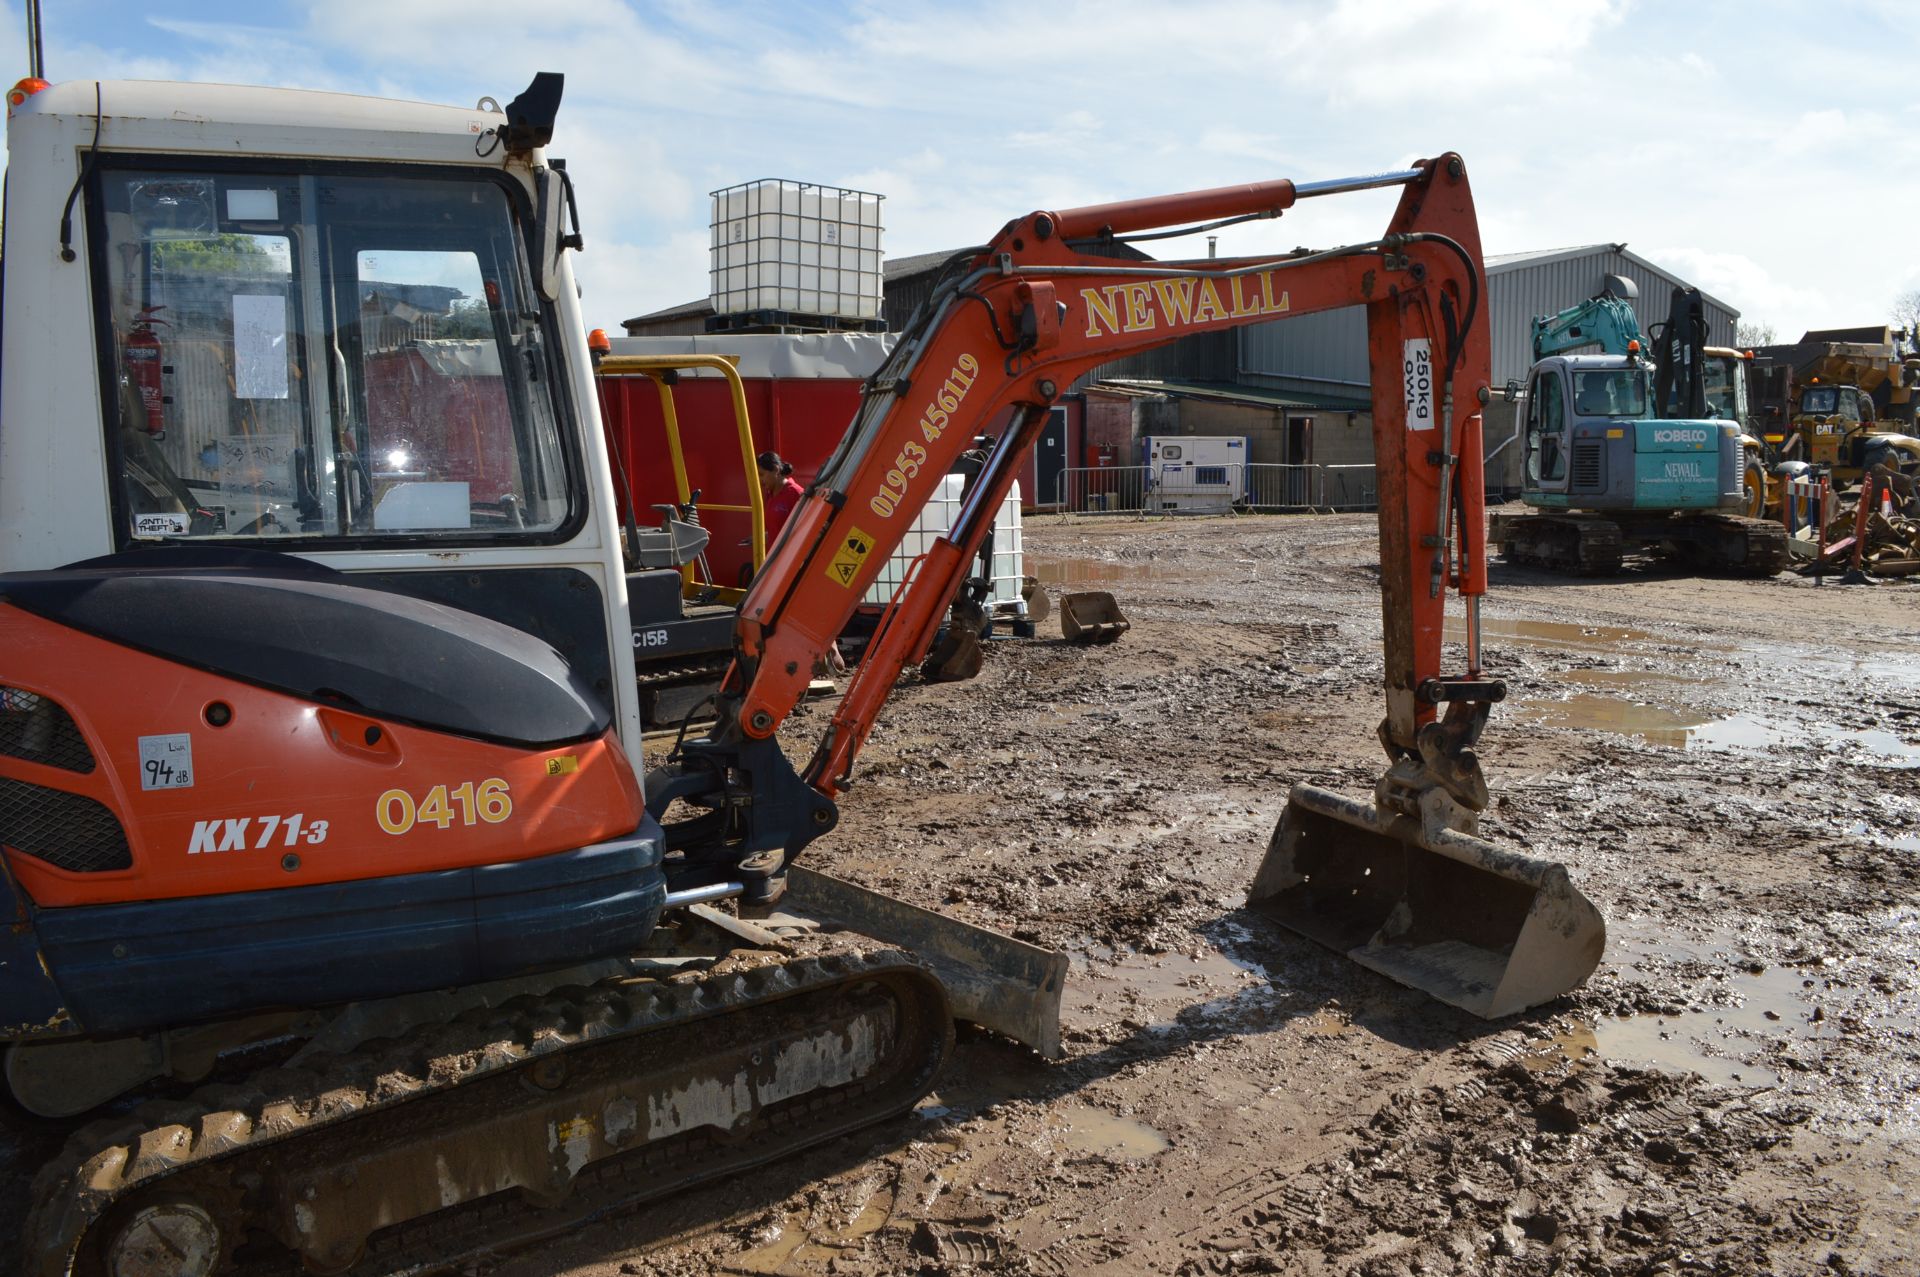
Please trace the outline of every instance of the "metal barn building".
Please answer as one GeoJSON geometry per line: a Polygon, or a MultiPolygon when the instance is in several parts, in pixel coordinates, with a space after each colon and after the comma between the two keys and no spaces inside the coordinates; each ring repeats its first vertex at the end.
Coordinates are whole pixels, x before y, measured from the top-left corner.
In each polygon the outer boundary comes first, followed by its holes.
{"type": "MultiPolygon", "coordinates": [[[[1691,286],[1688,281],[1627,250],[1624,244],[1599,244],[1485,257],[1492,342],[1492,379],[1495,386],[1524,378],[1531,361],[1531,320],[1537,316],[1551,315],[1599,293],[1605,275],[1621,275],[1636,284],[1641,295],[1632,303],[1643,330],[1666,319],[1672,288],[1691,286]]],[[[1365,319],[1360,306],[1258,326],[1245,331],[1241,340],[1241,376],[1254,382],[1297,383],[1297,388],[1363,394],[1368,380],[1365,319]]],[[[1739,312],[1716,298],[1705,296],[1711,343],[1733,346],[1739,312]]]]}

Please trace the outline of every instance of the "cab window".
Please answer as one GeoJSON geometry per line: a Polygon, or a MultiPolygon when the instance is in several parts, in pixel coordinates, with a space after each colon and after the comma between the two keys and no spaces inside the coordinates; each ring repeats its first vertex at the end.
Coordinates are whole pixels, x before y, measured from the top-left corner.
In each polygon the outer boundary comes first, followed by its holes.
{"type": "Polygon", "coordinates": [[[94,237],[107,289],[102,321],[112,373],[109,413],[127,540],[254,539],[321,541],[548,539],[577,516],[577,487],[561,429],[566,403],[557,390],[550,320],[533,300],[515,208],[506,186],[485,171],[462,177],[270,171],[167,172],[107,168],[95,189],[105,234],[94,237]]]}

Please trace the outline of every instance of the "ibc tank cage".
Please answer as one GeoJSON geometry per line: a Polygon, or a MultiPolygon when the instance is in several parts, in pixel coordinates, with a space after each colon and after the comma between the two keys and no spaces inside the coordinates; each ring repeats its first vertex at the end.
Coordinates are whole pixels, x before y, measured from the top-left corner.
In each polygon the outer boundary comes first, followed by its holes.
{"type": "Polygon", "coordinates": [[[715,314],[708,324],[711,331],[819,330],[883,331],[881,194],[785,179],[762,179],[712,191],[711,252],[711,300],[715,314]]]}

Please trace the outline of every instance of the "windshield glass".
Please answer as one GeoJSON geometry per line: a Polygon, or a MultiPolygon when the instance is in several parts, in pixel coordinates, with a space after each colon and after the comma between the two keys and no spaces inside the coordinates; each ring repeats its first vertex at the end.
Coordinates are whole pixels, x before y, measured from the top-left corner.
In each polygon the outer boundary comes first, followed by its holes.
{"type": "Polygon", "coordinates": [[[1645,373],[1639,370],[1621,369],[1598,371],[1575,371],[1573,377],[1575,414],[1586,417],[1601,416],[1641,419],[1646,418],[1648,398],[1645,373]]]}
{"type": "Polygon", "coordinates": [[[1801,395],[1801,411],[1819,417],[1831,417],[1841,409],[1839,398],[1839,386],[1809,386],[1801,395]]]}
{"type": "Polygon", "coordinates": [[[109,407],[126,529],[133,538],[514,538],[551,533],[567,521],[573,505],[540,309],[533,302],[507,189],[484,172],[467,178],[280,173],[108,171],[100,179],[106,307],[116,392],[109,407]]]}
{"type": "Polygon", "coordinates": [[[1728,356],[1706,356],[1702,365],[1708,417],[1737,421],[1742,415],[1740,398],[1738,391],[1738,379],[1744,375],[1744,364],[1728,356]]]}

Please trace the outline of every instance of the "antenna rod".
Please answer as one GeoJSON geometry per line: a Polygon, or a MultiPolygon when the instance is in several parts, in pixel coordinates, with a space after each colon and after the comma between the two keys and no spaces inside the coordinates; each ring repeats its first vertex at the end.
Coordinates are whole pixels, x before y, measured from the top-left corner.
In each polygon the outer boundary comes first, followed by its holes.
{"type": "Polygon", "coordinates": [[[42,36],[39,0],[26,0],[26,11],[30,57],[29,77],[36,79],[44,79],[43,68],[42,36]]]}

